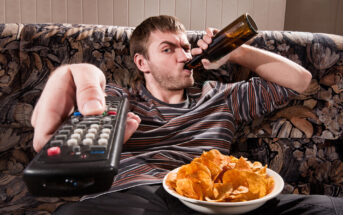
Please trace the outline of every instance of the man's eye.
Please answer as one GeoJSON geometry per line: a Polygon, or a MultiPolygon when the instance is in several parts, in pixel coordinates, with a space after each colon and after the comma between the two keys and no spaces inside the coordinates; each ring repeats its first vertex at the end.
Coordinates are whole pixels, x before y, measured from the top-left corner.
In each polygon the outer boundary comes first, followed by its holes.
{"type": "Polygon", "coordinates": [[[169,48],[167,48],[162,50],[164,51],[162,52],[169,53],[171,52],[171,49],[169,48]]]}

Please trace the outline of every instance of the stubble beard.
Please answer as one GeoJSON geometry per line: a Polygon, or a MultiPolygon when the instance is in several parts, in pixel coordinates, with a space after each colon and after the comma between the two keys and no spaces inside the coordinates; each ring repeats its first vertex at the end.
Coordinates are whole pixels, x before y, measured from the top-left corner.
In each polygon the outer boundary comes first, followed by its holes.
{"type": "Polygon", "coordinates": [[[156,81],[162,87],[169,90],[182,90],[186,88],[190,87],[194,85],[194,81],[193,74],[192,74],[189,76],[182,79],[182,78],[170,76],[171,75],[164,76],[159,73],[153,73],[152,75],[156,81]]]}

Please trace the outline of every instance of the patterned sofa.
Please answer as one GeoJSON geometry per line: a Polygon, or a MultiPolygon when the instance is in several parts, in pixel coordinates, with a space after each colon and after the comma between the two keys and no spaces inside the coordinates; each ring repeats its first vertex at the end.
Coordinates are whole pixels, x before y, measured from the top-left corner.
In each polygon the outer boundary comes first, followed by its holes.
{"type": "MultiPolygon", "coordinates": [[[[262,31],[251,41],[251,45],[272,51],[291,59],[311,71],[313,79],[307,91],[288,104],[282,109],[246,125],[241,125],[231,152],[236,156],[241,155],[253,160],[259,160],[282,175],[286,183],[283,193],[322,194],[343,197],[343,145],[342,141],[343,125],[343,36],[315,33],[272,31],[262,31]]],[[[96,65],[104,71],[108,82],[113,82],[129,88],[135,79],[131,72],[135,67],[129,56],[128,41],[133,28],[126,27],[91,25],[46,24],[0,24],[0,175],[0,214],[50,214],[58,206],[68,201],[77,201],[80,197],[56,198],[41,198],[30,196],[21,178],[22,171],[35,154],[32,148],[33,129],[30,123],[31,113],[51,71],[62,64],[88,62],[96,65]]],[[[226,82],[244,80],[254,75],[248,70],[238,65],[228,64],[221,70],[195,74],[196,80],[201,82],[207,79],[220,80],[226,82]]],[[[191,31],[187,33],[193,45],[203,32],[191,31]]]]}

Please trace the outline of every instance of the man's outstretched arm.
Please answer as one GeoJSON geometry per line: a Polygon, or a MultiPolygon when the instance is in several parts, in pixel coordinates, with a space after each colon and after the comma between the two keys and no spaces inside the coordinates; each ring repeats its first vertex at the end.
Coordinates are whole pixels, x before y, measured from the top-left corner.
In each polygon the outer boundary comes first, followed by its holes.
{"type": "MultiPolygon", "coordinates": [[[[34,133],[33,146],[36,152],[40,151],[61,123],[71,114],[74,109],[75,104],[77,104],[79,111],[84,115],[88,115],[101,114],[105,109],[105,94],[104,90],[106,85],[106,80],[102,71],[94,65],[88,64],[75,64],[71,65],[65,65],[58,68],[54,71],[47,82],[45,87],[33,111],[31,122],[34,128],[34,133]]],[[[124,142],[126,142],[136,130],[140,122],[140,118],[136,115],[130,112],[128,115],[124,142]]]]}

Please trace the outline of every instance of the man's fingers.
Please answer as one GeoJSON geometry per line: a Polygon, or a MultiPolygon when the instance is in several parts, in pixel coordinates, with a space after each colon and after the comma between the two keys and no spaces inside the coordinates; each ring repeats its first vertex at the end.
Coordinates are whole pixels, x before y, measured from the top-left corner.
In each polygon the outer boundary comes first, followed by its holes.
{"type": "Polygon", "coordinates": [[[207,28],[206,30],[206,34],[202,37],[204,38],[198,40],[197,42],[198,48],[193,48],[191,51],[191,53],[194,57],[194,55],[198,55],[202,53],[203,51],[207,49],[209,44],[212,43],[212,38],[216,32],[219,32],[215,29],[211,28],[207,28]]]}
{"type": "Polygon", "coordinates": [[[200,48],[193,48],[191,51],[191,53],[194,57],[194,55],[198,55],[202,53],[202,49],[200,48]]]}
{"type": "Polygon", "coordinates": [[[212,41],[212,37],[208,36],[209,35],[204,35],[203,37],[203,41],[204,41],[208,44],[210,44],[212,41]]]}
{"type": "Polygon", "coordinates": [[[46,110],[42,110],[42,111],[37,119],[35,128],[33,146],[35,151],[39,152],[41,150],[51,137],[52,135],[58,127],[62,122],[63,119],[61,118],[60,114],[55,112],[55,113],[45,109],[46,110]]]}
{"type": "Polygon", "coordinates": [[[198,46],[199,47],[204,50],[208,48],[208,44],[203,40],[198,40],[197,44],[198,46]]]}
{"type": "Polygon", "coordinates": [[[105,76],[101,70],[94,66],[86,65],[80,65],[70,67],[74,80],[76,87],[77,101],[77,105],[80,112],[84,115],[88,115],[101,114],[105,109],[105,95],[104,91],[106,83],[105,76]]]}
{"type": "MultiPolygon", "coordinates": [[[[37,104],[35,108],[33,117],[32,121],[35,131],[34,133],[33,146],[36,152],[40,151],[42,147],[46,144],[49,139],[54,132],[63,121],[66,118],[73,108],[74,103],[73,100],[73,95],[67,95],[63,96],[52,93],[51,92],[51,96],[47,97],[42,96],[40,100],[37,104]]],[[[44,91],[42,95],[46,93],[49,91],[44,91]]]]}
{"type": "Polygon", "coordinates": [[[38,102],[36,104],[34,109],[33,110],[31,117],[31,124],[34,128],[35,127],[37,118],[37,116],[39,112],[38,107],[39,109],[39,105],[40,101],[39,103],[40,100],[38,100],[38,102]]]}
{"type": "Polygon", "coordinates": [[[137,115],[131,112],[130,111],[127,115],[127,119],[125,133],[124,138],[124,142],[125,144],[128,140],[137,129],[141,121],[140,117],[137,115]]]}
{"type": "Polygon", "coordinates": [[[68,73],[66,69],[61,68],[56,70],[54,74],[50,77],[41,95],[41,96],[34,109],[31,121],[33,126],[35,129],[34,134],[33,145],[35,150],[38,151],[45,145],[47,141],[49,136],[56,130],[64,118],[66,118],[72,110],[74,106],[75,96],[75,87],[73,82],[73,78],[70,73],[68,73]]]}
{"type": "Polygon", "coordinates": [[[207,27],[205,31],[206,31],[206,33],[209,37],[213,37],[214,35],[213,30],[215,29],[208,27],[207,27]]]}
{"type": "Polygon", "coordinates": [[[210,37],[212,38],[213,37],[219,32],[219,30],[215,28],[211,28],[210,27],[206,28],[206,34],[210,37]]]}

